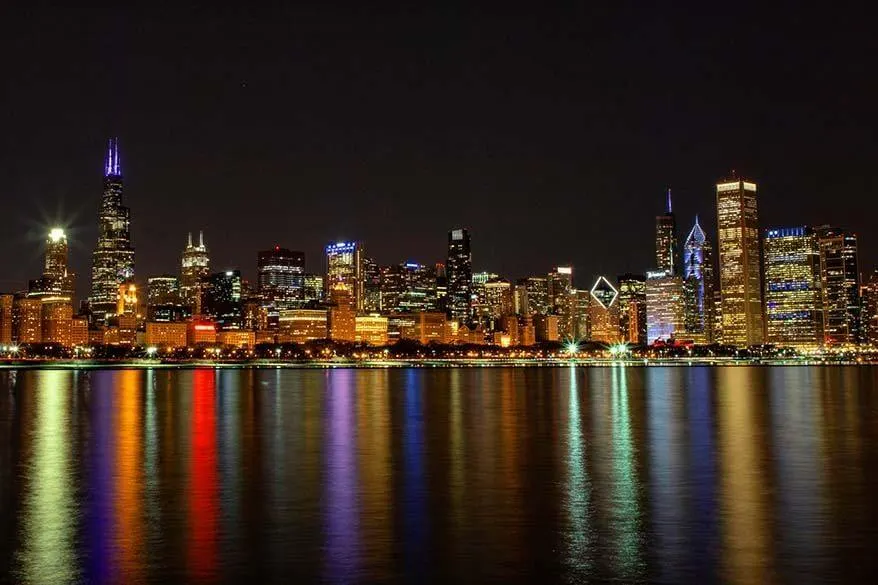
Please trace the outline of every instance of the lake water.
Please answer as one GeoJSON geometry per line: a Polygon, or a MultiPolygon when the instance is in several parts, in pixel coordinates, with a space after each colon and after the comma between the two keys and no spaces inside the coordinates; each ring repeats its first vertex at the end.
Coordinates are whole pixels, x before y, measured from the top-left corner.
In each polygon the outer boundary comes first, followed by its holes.
{"type": "Polygon", "coordinates": [[[584,368],[298,369],[0,370],[0,574],[5,583],[155,583],[554,582],[774,583],[873,582],[878,570],[878,369],[866,367],[617,367],[584,368]]]}

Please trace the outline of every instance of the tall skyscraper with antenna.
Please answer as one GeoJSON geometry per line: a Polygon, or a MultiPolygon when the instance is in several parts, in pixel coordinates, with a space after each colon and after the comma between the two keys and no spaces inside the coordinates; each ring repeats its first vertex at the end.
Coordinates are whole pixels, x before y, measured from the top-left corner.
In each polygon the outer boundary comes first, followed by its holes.
{"type": "Polygon", "coordinates": [[[210,268],[209,253],[204,241],[203,232],[199,232],[198,244],[194,245],[191,231],[188,235],[187,244],[182,254],[181,263],[180,293],[183,304],[192,308],[194,313],[198,313],[200,309],[200,294],[202,280],[210,275],[210,268]]]}
{"type": "Polygon", "coordinates": [[[664,270],[670,275],[676,275],[679,271],[679,260],[677,256],[677,242],[676,223],[675,216],[672,210],[671,190],[668,188],[667,195],[666,211],[656,217],[656,262],[658,270],[664,270]]]}
{"type": "Polygon", "coordinates": [[[134,249],[131,244],[130,227],[130,210],[122,204],[123,184],[123,177],[118,145],[118,139],[110,139],[105,163],[104,188],[99,214],[99,234],[97,244],[93,253],[91,295],[89,299],[94,323],[103,324],[116,313],[120,284],[133,278],[134,272],[134,249]]]}

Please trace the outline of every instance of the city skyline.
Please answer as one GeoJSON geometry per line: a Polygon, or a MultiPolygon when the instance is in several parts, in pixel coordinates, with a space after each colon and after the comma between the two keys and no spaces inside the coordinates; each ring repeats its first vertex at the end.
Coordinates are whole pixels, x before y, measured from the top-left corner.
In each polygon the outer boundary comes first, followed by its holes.
{"type": "MultiPolygon", "coordinates": [[[[72,229],[69,222],[62,221],[52,222],[47,222],[39,227],[45,230],[41,238],[52,229],[62,229],[70,243],[71,253],[70,265],[76,282],[76,291],[83,294],[80,299],[90,295],[83,292],[91,288],[91,280],[87,280],[92,268],[92,263],[81,266],[77,265],[77,260],[81,264],[84,260],[88,261],[93,254],[93,248],[89,248],[89,243],[77,238],[76,234],[85,233],[88,229],[88,220],[84,216],[72,229]]],[[[674,218],[679,217],[677,213],[669,211],[671,202],[671,188],[665,188],[664,205],[656,205],[657,213],[653,216],[657,222],[662,218],[670,218],[669,234],[674,234],[672,242],[674,248],[670,253],[669,257],[673,259],[675,273],[679,271],[679,265],[683,259],[681,251],[684,242],[681,238],[681,234],[677,232],[674,218]]],[[[589,272],[580,268],[576,272],[584,278],[583,282],[578,284],[584,287],[591,276],[595,278],[603,274],[610,274],[630,272],[639,272],[644,273],[654,264],[649,261],[649,249],[638,251],[632,248],[630,250],[646,258],[639,266],[627,266],[619,269],[608,266],[605,270],[589,272]]],[[[260,250],[266,250],[278,247],[285,249],[300,250],[307,250],[310,246],[296,244],[286,240],[294,240],[295,236],[285,236],[281,234],[273,240],[264,238],[265,243],[258,245],[252,250],[237,250],[231,255],[238,259],[246,255],[251,256],[260,250]]],[[[320,272],[322,260],[315,260],[321,257],[327,241],[331,244],[348,240],[360,242],[366,246],[370,259],[376,259],[372,254],[373,247],[362,238],[352,235],[351,237],[336,239],[326,239],[317,252],[304,252],[306,260],[309,264],[305,269],[310,273],[320,272]]],[[[403,263],[413,261],[429,264],[445,261],[445,251],[441,250],[432,258],[424,258],[418,257],[413,253],[397,252],[398,259],[389,258],[380,260],[379,264],[386,264],[403,263]]],[[[256,282],[258,278],[258,265],[250,259],[244,259],[240,264],[230,261],[215,264],[220,268],[237,269],[241,270],[245,279],[256,282]]],[[[511,280],[516,280],[527,277],[533,274],[520,267],[504,272],[493,266],[486,265],[484,260],[479,262],[479,254],[473,258],[474,272],[481,270],[491,270],[506,275],[511,280]]],[[[716,236],[716,218],[709,204],[705,203],[696,207],[705,211],[693,213],[692,218],[697,218],[707,231],[713,233],[713,240],[716,236]]],[[[6,289],[13,290],[16,282],[20,282],[19,286],[23,290],[31,276],[29,272],[22,278],[9,278],[9,275],[25,270],[19,262],[10,265],[11,270],[4,274],[0,274],[0,283],[6,284],[6,289]]],[[[185,232],[168,236],[175,238],[175,242],[181,237],[186,236],[191,237],[194,228],[199,234],[203,244],[203,239],[210,230],[201,227],[197,219],[186,224],[199,224],[187,228],[185,232]]],[[[863,240],[859,232],[849,229],[845,232],[854,234],[858,241],[860,260],[860,271],[864,275],[868,270],[863,260],[863,240]]],[[[775,222],[775,225],[821,225],[827,223],[828,218],[818,219],[813,222],[798,222],[785,219],[775,222]]],[[[121,154],[106,153],[104,159],[103,168],[107,171],[107,165],[120,164],[121,154]]],[[[26,256],[30,256],[35,263],[42,255],[42,249],[38,258],[34,252],[34,243],[29,235],[27,245],[29,250],[24,250],[26,256]]],[[[171,272],[171,266],[165,264],[165,258],[158,264],[158,270],[151,272],[150,275],[159,275],[171,272]]],[[[648,246],[657,244],[654,238],[663,237],[659,235],[654,236],[653,241],[633,233],[629,235],[632,240],[640,239],[648,246]]],[[[568,264],[576,266],[574,262],[564,262],[557,259],[548,258],[543,261],[544,266],[552,266],[560,264],[568,264]]],[[[137,230],[138,226],[142,221],[129,221],[131,225],[130,229],[133,234],[139,231],[149,231],[151,228],[137,230]]],[[[504,242],[494,242],[484,248],[480,253],[501,247],[504,242]]],[[[123,207],[126,212],[131,213],[130,198],[127,194],[128,187],[126,183],[125,190],[125,202],[129,204],[123,207]]],[[[626,222],[637,222],[637,215],[644,215],[649,219],[648,214],[634,214],[629,211],[632,217],[626,218],[626,222]]],[[[119,149],[118,139],[111,139],[111,149],[119,149]]],[[[654,202],[659,202],[661,189],[652,195],[654,202]]],[[[228,217],[230,226],[235,224],[234,215],[228,217]]],[[[327,221],[325,232],[332,233],[332,228],[327,221]]],[[[218,225],[217,232],[222,233],[229,230],[218,225]]],[[[405,248],[406,242],[399,242],[400,250],[405,248]]],[[[136,246],[136,237],[131,236],[132,245],[136,246]]],[[[569,251],[561,254],[569,258],[571,254],[569,251]]],[[[142,275],[143,271],[137,270],[138,278],[142,275]]],[[[105,199],[107,191],[107,183],[105,178],[105,199]]],[[[759,225],[763,226],[763,222],[760,216],[759,225]]],[[[868,237],[864,240],[868,243],[872,240],[868,237]]],[[[585,265],[594,264],[593,259],[585,265]]],[[[688,220],[688,216],[684,216],[684,223],[688,220]]],[[[605,266],[607,262],[601,262],[600,266],[605,266]]],[[[676,202],[677,195],[674,189],[674,197],[676,202]]],[[[34,226],[37,222],[32,219],[31,222],[34,226]]],[[[179,262],[179,252],[175,256],[179,262]]],[[[759,182],[760,192],[763,184],[759,182]]],[[[155,266],[155,257],[151,263],[155,266]]],[[[141,255],[138,253],[138,264],[141,255]]],[[[762,203],[762,197],[760,197],[760,207],[762,203]]],[[[6,256],[6,264],[10,256],[6,256]]],[[[0,260],[0,266],[5,263],[0,260]]],[[[139,210],[133,209],[134,214],[139,210]]],[[[716,181],[712,185],[715,189],[716,181]]],[[[121,181],[119,187],[121,195],[121,181]]],[[[515,238],[510,238],[510,243],[515,238]]],[[[587,244],[582,249],[588,248],[587,244]]],[[[833,225],[837,223],[830,221],[833,225]]],[[[147,250],[153,246],[149,245],[147,250]]],[[[655,249],[656,254],[660,253],[655,249]]]]}
{"type": "MultiPolygon", "coordinates": [[[[130,206],[122,206],[123,180],[118,138],[111,138],[104,159],[104,192],[98,218],[98,226],[102,221],[110,226],[117,213],[123,226],[121,238],[123,247],[129,246],[120,252],[125,256],[123,270],[130,277],[133,273],[133,252],[132,239],[128,234],[137,223],[130,220],[130,206]],[[100,219],[108,214],[112,216],[107,219],[100,219]]],[[[676,214],[672,209],[672,191],[668,187],[664,196],[664,208],[655,217],[654,245],[655,261],[660,270],[669,270],[674,274],[683,274],[684,250],[689,239],[695,231],[704,236],[702,215],[694,215],[695,227],[684,240],[677,231],[676,214]]],[[[281,251],[298,255],[299,274],[325,274],[326,265],[325,252],[336,246],[357,246],[357,255],[363,255],[363,260],[375,262],[375,257],[371,255],[367,242],[354,238],[349,242],[331,240],[325,244],[317,257],[300,252],[303,246],[286,247],[279,238],[275,243],[251,252],[263,255],[281,251]],[[309,266],[305,264],[307,258],[311,258],[309,266]]],[[[191,229],[186,234],[187,242],[183,252],[183,266],[187,266],[187,254],[189,264],[196,263],[202,267],[197,271],[198,277],[209,274],[207,249],[204,229],[198,229],[198,243],[194,244],[191,229]]],[[[242,264],[227,264],[219,266],[219,270],[239,270],[244,278],[258,287],[261,260],[242,264]]],[[[61,224],[52,224],[45,227],[50,238],[60,233],[63,237],[66,253],[70,231],[61,224]]],[[[863,269],[861,242],[858,234],[850,230],[841,230],[842,234],[851,237],[859,251],[859,275],[864,278],[868,271],[863,269]]],[[[585,280],[579,285],[584,287],[588,278],[599,278],[606,274],[627,274],[623,271],[610,268],[602,273],[585,274],[580,270],[575,271],[585,280]]],[[[145,275],[138,270],[134,279],[145,283],[146,278],[176,273],[177,268],[173,270],[162,270],[145,275]]],[[[93,295],[83,291],[92,289],[96,274],[92,273],[92,281],[85,286],[76,286],[80,301],[93,295]]],[[[518,281],[534,275],[533,273],[497,273],[512,281],[518,281]]],[[[181,285],[184,296],[194,283],[195,276],[190,276],[187,280],[185,276],[181,285]]],[[[647,260],[641,269],[633,271],[645,275],[653,265],[647,260]]],[[[415,259],[402,252],[399,264],[403,265],[415,259]]],[[[718,190],[723,184],[730,185],[726,179],[721,179],[713,184],[718,190]]],[[[377,266],[394,265],[394,261],[380,261],[377,266]]],[[[469,247],[470,230],[463,227],[469,247]]],[[[443,263],[449,259],[447,255],[439,257],[436,261],[443,263]]],[[[748,189],[754,184],[744,179],[742,184],[748,189]]],[[[557,266],[558,262],[549,260],[544,266],[557,266]]],[[[70,272],[73,279],[79,276],[78,270],[70,272]]],[[[830,225],[823,222],[815,223],[828,229],[830,225]]],[[[762,231],[761,222],[756,220],[757,230],[762,231]]],[[[117,274],[116,281],[120,282],[126,278],[117,274]]],[[[4,279],[0,274],[0,282],[14,282],[4,279]]],[[[428,265],[434,262],[429,259],[424,263],[428,265]]],[[[24,282],[18,290],[25,290],[24,282]]],[[[40,256],[44,256],[45,251],[40,250],[40,256]]],[[[69,267],[74,268],[73,264],[68,260],[69,267]]],[[[471,267],[472,273],[480,272],[471,267]]],[[[362,310],[362,298],[359,303],[362,310]]],[[[732,170],[732,175],[738,174],[732,170]]],[[[401,242],[401,248],[406,244],[401,242]]],[[[94,266],[92,258],[92,271],[94,266]]]]}
{"type": "Polygon", "coordinates": [[[383,345],[406,337],[508,346],[560,340],[649,345],[681,342],[702,345],[719,344],[741,348],[768,343],[809,350],[877,342],[863,334],[870,328],[871,289],[861,271],[858,234],[830,224],[802,228],[764,229],[759,225],[758,182],[734,173],[716,182],[717,258],[714,266],[713,244],[696,214],[692,228],[681,241],[669,188],[664,210],[654,217],[654,265],[640,274],[623,273],[617,278],[598,275],[591,288],[581,286],[584,276],[572,265],[555,265],[550,270],[515,279],[499,272],[474,271],[471,230],[456,226],[448,230],[445,262],[388,264],[375,260],[362,240],[331,242],[324,247],[321,270],[308,269],[305,253],[276,245],[256,252],[257,279],[248,282],[239,266],[210,269],[211,256],[201,230],[196,244],[190,231],[180,255],[179,273],[136,274],[130,209],[123,205],[124,180],[118,138],[110,138],[104,164],[104,187],[97,219],[101,231],[93,252],[91,292],[77,310],[66,231],[53,227],[46,236],[42,277],[29,280],[28,291],[4,291],[7,305],[0,320],[14,322],[8,341],[52,341],[67,347],[81,347],[85,343],[136,345],[150,339],[177,344],[185,337],[192,343],[195,329],[210,330],[221,343],[250,348],[263,341],[321,339],[313,333],[325,326],[327,339],[383,345]]]}
{"type": "Polygon", "coordinates": [[[763,225],[839,225],[859,234],[863,266],[874,265],[878,243],[868,232],[875,185],[876,92],[870,73],[874,38],[853,12],[830,19],[801,9],[793,21],[782,7],[738,8],[720,19],[677,4],[673,6],[552,8],[496,13],[472,6],[460,20],[444,14],[290,7],[244,19],[181,9],[172,21],[119,5],[103,11],[69,7],[33,7],[0,40],[7,54],[20,56],[10,64],[1,108],[5,138],[0,145],[0,204],[8,219],[0,244],[11,255],[0,259],[3,289],[21,286],[33,273],[19,259],[40,257],[35,248],[50,226],[64,225],[71,243],[71,262],[83,291],[98,230],[93,220],[105,137],[118,136],[125,151],[126,203],[134,213],[133,241],[152,243],[138,249],[138,273],[157,274],[175,262],[180,234],[204,229],[217,266],[241,266],[252,280],[251,252],[278,244],[316,258],[328,241],[361,240],[380,262],[416,261],[429,264],[445,256],[441,232],[465,224],[483,245],[473,259],[475,268],[521,277],[544,270],[545,263],[571,264],[582,274],[641,271],[650,246],[652,217],[662,210],[661,193],[670,185],[681,227],[698,214],[707,233],[713,235],[712,182],[734,169],[760,181],[760,218],[763,225]],[[589,249],[624,233],[627,243],[595,256],[589,249]],[[399,235],[405,235],[407,257],[397,258],[399,235]]]}

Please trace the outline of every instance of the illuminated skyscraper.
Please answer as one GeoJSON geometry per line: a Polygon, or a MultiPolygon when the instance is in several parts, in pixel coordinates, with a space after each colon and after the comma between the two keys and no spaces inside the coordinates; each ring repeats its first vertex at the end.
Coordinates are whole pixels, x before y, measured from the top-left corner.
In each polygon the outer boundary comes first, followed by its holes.
{"type": "Polygon", "coordinates": [[[647,307],[647,341],[651,344],[658,340],[667,341],[673,339],[685,338],[684,327],[684,314],[683,281],[681,276],[671,275],[666,271],[653,271],[647,273],[645,288],[647,307]]]}
{"type": "Polygon", "coordinates": [[[13,301],[12,322],[12,341],[16,343],[40,343],[42,340],[42,301],[37,298],[30,298],[16,295],[13,301]]]}
{"type": "Polygon", "coordinates": [[[621,340],[627,343],[643,345],[647,344],[647,308],[645,286],[645,276],[637,274],[624,274],[617,277],[619,295],[617,302],[619,309],[619,321],[621,340]]]}
{"type": "Polygon", "coordinates": [[[264,304],[271,306],[278,310],[293,308],[301,305],[304,298],[304,279],[305,257],[303,252],[293,251],[276,246],[272,249],[258,252],[257,277],[258,294],[264,304]]]}
{"type": "Polygon", "coordinates": [[[326,281],[324,290],[328,292],[336,289],[340,286],[346,288],[350,293],[354,310],[359,311],[363,310],[364,294],[363,253],[361,244],[357,242],[339,242],[330,244],[325,248],[326,258],[326,281]]]}
{"type": "Polygon", "coordinates": [[[243,310],[242,295],[243,285],[240,270],[229,270],[224,272],[215,273],[204,279],[202,290],[202,313],[213,318],[219,330],[235,330],[243,328],[243,310]]]}
{"type": "Polygon", "coordinates": [[[73,303],[75,275],[68,269],[68,245],[66,235],[63,229],[53,228],[47,237],[44,261],[44,269],[41,278],[30,281],[29,286],[28,296],[56,302],[62,302],[73,303]]]}
{"type": "Polygon", "coordinates": [[[134,249],[131,244],[130,229],[130,209],[122,205],[123,179],[117,140],[111,138],[105,163],[104,190],[99,215],[99,234],[97,244],[93,253],[92,274],[92,292],[89,300],[93,318],[96,323],[105,323],[108,316],[115,314],[118,298],[119,284],[133,278],[134,272],[134,249]]]}
{"type": "Polygon", "coordinates": [[[831,226],[822,226],[815,229],[817,236],[820,253],[820,269],[823,293],[824,323],[825,342],[829,345],[856,344],[860,338],[860,304],[859,293],[860,283],[857,235],[831,226]]]}
{"type": "Polygon", "coordinates": [[[527,309],[529,314],[547,314],[549,309],[548,300],[548,282],[546,277],[536,276],[526,278],[527,309]]]}
{"type": "Polygon", "coordinates": [[[381,311],[381,269],[373,258],[364,257],[363,260],[363,275],[364,303],[363,310],[368,313],[376,313],[381,311]]]}
{"type": "Polygon", "coordinates": [[[553,314],[558,315],[558,330],[562,339],[568,339],[573,337],[575,332],[574,320],[575,306],[575,294],[570,294],[573,290],[572,266],[557,266],[555,270],[547,274],[548,311],[553,314]]]}
{"type": "Polygon", "coordinates": [[[398,310],[405,313],[426,312],[433,312],[438,310],[438,300],[436,286],[436,276],[435,267],[411,262],[400,265],[400,270],[403,280],[403,286],[398,301],[398,310]]]}
{"type": "Polygon", "coordinates": [[[464,322],[469,322],[472,305],[472,259],[470,233],[465,229],[452,229],[448,235],[448,250],[446,267],[447,283],[447,314],[449,318],[464,322]]]}
{"type": "Polygon", "coordinates": [[[488,298],[488,291],[486,287],[487,283],[500,279],[499,275],[495,273],[485,271],[472,274],[472,298],[471,317],[474,323],[480,324],[488,329],[492,329],[493,317],[492,310],[488,298]]]}
{"type": "Polygon", "coordinates": [[[147,320],[154,322],[169,322],[178,321],[187,316],[188,311],[184,312],[181,304],[178,278],[170,275],[147,278],[147,320]]]}
{"type": "Polygon", "coordinates": [[[310,305],[322,300],[324,297],[324,288],[325,279],[322,275],[306,273],[304,276],[304,298],[306,305],[310,305]]]}
{"type": "Polygon", "coordinates": [[[723,344],[739,346],[763,343],[762,294],[756,184],[734,177],[716,184],[718,223],[718,237],[722,324],[723,344]]]}
{"type": "Polygon", "coordinates": [[[770,229],[765,232],[764,247],[764,263],[766,318],[766,342],[801,349],[813,349],[819,347],[823,340],[823,323],[819,252],[814,231],[806,227],[770,229]]]}
{"type": "Polygon", "coordinates": [[[861,319],[862,325],[861,334],[863,342],[867,343],[874,347],[878,347],[878,270],[875,270],[861,288],[861,298],[862,310],[861,319]]]}
{"type": "Polygon", "coordinates": [[[519,279],[513,287],[513,310],[516,315],[529,315],[530,313],[527,297],[527,292],[526,279],[519,279]]]}
{"type": "Polygon", "coordinates": [[[618,290],[606,278],[600,275],[590,290],[591,301],[588,308],[591,340],[611,344],[620,342],[619,307],[617,300],[619,296],[618,290]]]}
{"type": "Polygon", "coordinates": [[[702,343],[708,343],[712,341],[713,293],[713,280],[712,247],[696,217],[695,223],[686,239],[683,250],[683,269],[685,308],[685,330],[687,335],[702,343]]]}
{"type": "Polygon", "coordinates": [[[69,302],[43,302],[42,306],[41,325],[41,343],[55,343],[67,347],[72,346],[71,334],[73,317],[72,306],[69,302]]]}
{"type": "Polygon", "coordinates": [[[356,340],[356,310],[353,306],[353,299],[350,288],[339,281],[329,290],[329,301],[330,305],[327,322],[329,337],[331,340],[352,342],[356,340]]]}
{"type": "Polygon", "coordinates": [[[667,204],[665,213],[661,214],[656,217],[656,261],[658,269],[666,271],[670,274],[673,275],[678,273],[677,241],[676,224],[675,216],[672,210],[671,192],[668,188],[667,195],[667,204]]]}
{"type": "Polygon", "coordinates": [[[513,308],[512,287],[510,282],[504,279],[496,278],[484,283],[485,299],[490,318],[496,320],[502,317],[513,313],[513,308]]]}
{"type": "Polygon", "coordinates": [[[11,344],[13,340],[13,313],[14,295],[10,294],[0,294],[0,344],[11,344]]]}
{"type": "Polygon", "coordinates": [[[199,238],[198,245],[193,245],[192,234],[188,233],[187,245],[184,249],[181,260],[180,297],[182,302],[196,313],[200,312],[201,283],[210,273],[210,263],[208,250],[204,242],[203,232],[199,232],[199,238]]]}
{"type": "Polygon", "coordinates": [[[434,265],[434,267],[436,278],[436,299],[437,310],[444,313],[447,309],[447,278],[446,267],[444,263],[439,262],[434,265]]]}

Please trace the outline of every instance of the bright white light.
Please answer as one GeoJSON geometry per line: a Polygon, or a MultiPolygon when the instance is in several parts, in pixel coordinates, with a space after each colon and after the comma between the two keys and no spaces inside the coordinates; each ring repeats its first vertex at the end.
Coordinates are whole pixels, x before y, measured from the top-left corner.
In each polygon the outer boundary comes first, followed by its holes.
{"type": "Polygon", "coordinates": [[[628,353],[628,347],[626,343],[620,343],[614,344],[609,348],[611,355],[615,356],[619,356],[628,353]]]}
{"type": "Polygon", "coordinates": [[[565,350],[568,354],[572,355],[576,354],[579,350],[579,347],[577,343],[573,341],[572,341],[568,343],[567,342],[565,349],[565,350]]]}
{"type": "Polygon", "coordinates": [[[66,239],[65,233],[63,229],[59,228],[52,228],[49,234],[49,238],[54,244],[62,240],[66,239]]]}
{"type": "Polygon", "coordinates": [[[146,352],[148,356],[153,356],[157,353],[158,349],[158,348],[154,346],[151,346],[146,348],[146,352]]]}

